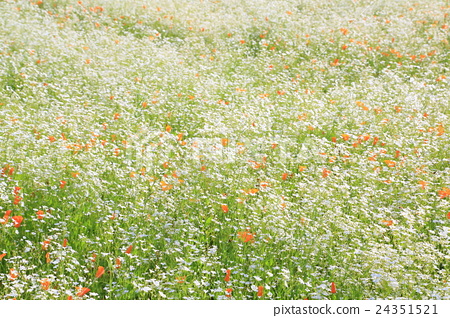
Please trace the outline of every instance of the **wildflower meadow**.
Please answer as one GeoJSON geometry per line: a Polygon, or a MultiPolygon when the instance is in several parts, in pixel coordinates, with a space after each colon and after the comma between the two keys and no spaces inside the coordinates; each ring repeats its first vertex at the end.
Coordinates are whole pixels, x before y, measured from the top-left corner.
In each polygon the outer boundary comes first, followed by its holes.
{"type": "Polygon", "coordinates": [[[450,0],[135,0],[0,0],[0,299],[217,299],[450,299],[450,0]]]}

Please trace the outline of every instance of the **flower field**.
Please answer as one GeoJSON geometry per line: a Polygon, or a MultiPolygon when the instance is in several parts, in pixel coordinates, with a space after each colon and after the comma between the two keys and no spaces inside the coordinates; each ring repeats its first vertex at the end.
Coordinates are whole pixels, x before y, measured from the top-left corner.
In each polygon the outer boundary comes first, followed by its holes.
{"type": "Polygon", "coordinates": [[[282,0],[201,0],[101,0],[97,1],[47,0],[0,1],[0,299],[450,299],[450,0],[282,0]]]}

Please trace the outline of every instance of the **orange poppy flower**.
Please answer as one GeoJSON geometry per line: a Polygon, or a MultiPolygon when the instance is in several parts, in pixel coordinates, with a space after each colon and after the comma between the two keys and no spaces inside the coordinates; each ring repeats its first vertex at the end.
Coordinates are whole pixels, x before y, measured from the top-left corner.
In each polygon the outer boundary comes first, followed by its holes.
{"type": "MultiPolygon", "coordinates": [[[[450,212],[448,212],[446,216],[448,220],[449,219],[450,221],[450,212]]],[[[2,257],[0,254],[0,259],[1,261],[2,257]]],[[[7,254],[2,254],[3,256],[7,254]]]]}
{"type": "Polygon", "coordinates": [[[331,172],[331,171],[325,168],[324,168],[322,172],[322,178],[326,178],[331,172]]]}
{"type": "Polygon", "coordinates": [[[45,278],[40,281],[42,289],[44,290],[48,290],[51,284],[51,281],[47,278],[45,278]]]}
{"type": "Polygon", "coordinates": [[[332,282],[331,285],[331,291],[330,292],[334,294],[336,293],[336,286],[334,282],[332,282]]]}
{"type": "Polygon", "coordinates": [[[364,103],[360,101],[356,101],[357,106],[362,108],[363,110],[367,111],[369,108],[367,106],[366,107],[364,103]]]}
{"type": "Polygon", "coordinates": [[[14,223],[14,227],[18,228],[19,226],[20,228],[21,222],[22,224],[24,218],[21,216],[13,216],[12,218],[14,223]]]}
{"type": "Polygon", "coordinates": [[[380,138],[375,136],[373,140],[373,145],[376,145],[378,143],[379,139],[380,138]]]}
{"type": "Polygon", "coordinates": [[[425,189],[429,182],[428,182],[421,180],[417,182],[421,185],[422,190],[423,189],[425,189]]]}
{"type": "Polygon", "coordinates": [[[264,294],[264,286],[259,286],[258,289],[257,295],[258,297],[262,297],[264,294]]]}
{"type": "Polygon", "coordinates": [[[226,138],[222,138],[221,141],[222,146],[224,147],[228,145],[229,140],[226,138]]]}
{"type": "Polygon", "coordinates": [[[115,260],[116,265],[115,268],[118,269],[121,267],[121,259],[120,258],[116,258],[116,262],[115,260]]]}
{"type": "Polygon", "coordinates": [[[263,164],[252,160],[248,160],[249,164],[250,162],[253,169],[258,169],[262,167],[264,167],[264,165],[263,164]]]}
{"type": "Polygon", "coordinates": [[[44,241],[42,245],[42,249],[45,250],[47,250],[49,245],[50,245],[51,241],[52,240],[48,239],[44,241]]]}
{"type": "Polygon", "coordinates": [[[11,280],[15,280],[19,275],[19,273],[13,268],[11,268],[9,274],[9,279],[11,280]]]}
{"type": "Polygon", "coordinates": [[[270,183],[266,181],[262,181],[261,183],[260,181],[260,187],[265,187],[263,188],[267,187],[270,187],[270,183]]]}
{"type": "Polygon", "coordinates": [[[170,162],[165,162],[161,165],[165,168],[168,168],[170,166],[170,162]]]}
{"type": "Polygon", "coordinates": [[[13,203],[14,205],[18,205],[22,199],[22,197],[21,197],[17,195],[16,195],[13,203]]]}
{"type": "Polygon", "coordinates": [[[63,241],[63,242],[62,246],[65,247],[67,247],[68,243],[68,240],[65,238],[63,241]]]}
{"type": "Polygon", "coordinates": [[[225,293],[226,297],[229,297],[230,299],[231,295],[233,289],[231,288],[227,288],[226,290],[225,288],[225,293]]]}
{"type": "Polygon", "coordinates": [[[160,183],[162,191],[167,191],[173,188],[173,185],[169,184],[164,181],[161,181],[160,183]]]}
{"type": "Polygon", "coordinates": [[[95,276],[96,278],[100,278],[105,272],[105,270],[103,266],[99,266],[95,276]]]}
{"type": "Polygon", "coordinates": [[[400,106],[394,106],[395,111],[397,112],[401,112],[402,111],[402,107],[400,106]]]}
{"type": "Polygon", "coordinates": [[[259,190],[255,188],[250,188],[252,189],[243,189],[241,190],[244,194],[249,195],[247,194],[252,194],[252,195],[256,194],[259,190]]]}
{"type": "Polygon", "coordinates": [[[440,136],[444,134],[445,132],[444,126],[442,124],[441,122],[440,125],[439,123],[436,129],[437,131],[437,136],[440,136]]]}
{"type": "Polygon", "coordinates": [[[441,199],[446,198],[444,197],[450,196],[450,188],[443,187],[442,190],[438,191],[439,197],[441,199]]]}
{"type": "Polygon", "coordinates": [[[224,281],[229,282],[230,280],[231,270],[229,269],[226,270],[226,275],[224,279],[224,281]]]}
{"type": "Polygon", "coordinates": [[[305,120],[307,118],[308,114],[307,113],[303,113],[300,115],[298,115],[298,120],[305,120]]]}
{"type": "Polygon", "coordinates": [[[19,187],[14,187],[14,195],[18,195],[19,191],[23,188],[19,187]]]}
{"type": "Polygon", "coordinates": [[[8,254],[6,253],[2,253],[4,254],[0,254],[0,261],[8,254]]]}
{"type": "Polygon", "coordinates": [[[66,181],[62,180],[60,182],[60,187],[61,189],[64,188],[67,183],[66,181]]]}
{"type": "Polygon", "coordinates": [[[245,243],[250,242],[254,242],[254,235],[250,232],[246,230],[244,231],[242,231],[238,232],[238,237],[245,243]]]}
{"type": "Polygon", "coordinates": [[[77,288],[78,292],[76,295],[79,297],[81,297],[87,294],[90,290],[89,288],[83,287],[77,287],[76,290],[77,288]]]}
{"type": "Polygon", "coordinates": [[[227,213],[229,210],[228,206],[226,204],[222,204],[221,206],[221,210],[222,209],[224,213],[227,213]]]}
{"type": "Polygon", "coordinates": [[[6,224],[12,211],[11,210],[7,210],[5,213],[3,218],[0,218],[0,224],[6,224]]]}
{"type": "Polygon", "coordinates": [[[130,245],[125,252],[126,254],[130,254],[131,253],[133,249],[133,245],[130,245]]]}
{"type": "Polygon", "coordinates": [[[51,261],[50,254],[48,251],[45,256],[46,258],[46,263],[50,263],[51,261]]]}
{"type": "Polygon", "coordinates": [[[38,219],[40,220],[44,219],[44,211],[40,210],[36,212],[37,216],[38,219]]]}
{"type": "Polygon", "coordinates": [[[361,143],[358,141],[355,142],[351,145],[355,148],[359,146],[358,145],[361,143]]]}
{"type": "Polygon", "coordinates": [[[390,160],[386,160],[384,161],[387,166],[390,167],[394,167],[396,166],[396,162],[390,160]]]}
{"type": "Polygon", "coordinates": [[[170,133],[172,129],[173,128],[169,125],[167,125],[165,129],[166,131],[166,132],[170,133]]]}
{"type": "Polygon", "coordinates": [[[386,226],[391,226],[393,225],[393,221],[391,220],[382,220],[381,223],[386,226]]]}
{"type": "Polygon", "coordinates": [[[344,140],[345,141],[349,140],[350,136],[347,134],[342,134],[341,136],[344,140]]]}

